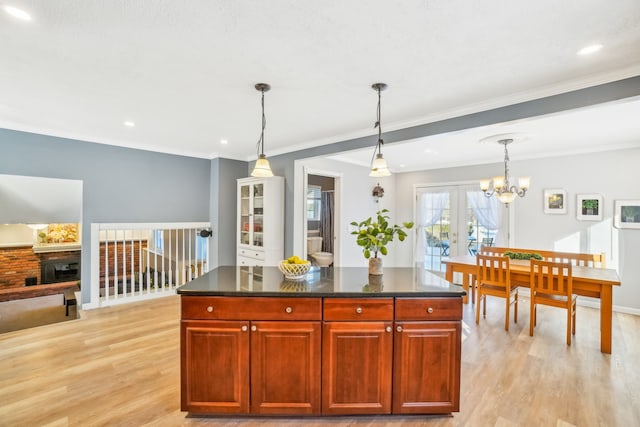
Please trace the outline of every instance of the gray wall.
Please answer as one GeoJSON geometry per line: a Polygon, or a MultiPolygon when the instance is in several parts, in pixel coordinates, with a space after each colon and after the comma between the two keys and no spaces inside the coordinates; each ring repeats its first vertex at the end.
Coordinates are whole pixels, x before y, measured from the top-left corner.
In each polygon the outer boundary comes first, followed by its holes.
{"type": "Polygon", "coordinates": [[[214,268],[221,265],[236,265],[236,234],[237,224],[236,220],[237,202],[237,179],[247,177],[247,162],[219,158],[211,160],[211,188],[210,207],[213,236],[211,242],[211,267],[214,268]]]}
{"type": "MultiPolygon", "coordinates": [[[[15,131],[0,129],[0,174],[33,176],[81,180],[83,184],[82,202],[83,248],[90,248],[90,224],[102,222],[173,222],[180,221],[199,222],[209,221],[210,168],[211,162],[207,160],[118,147],[15,131]]],[[[82,282],[90,283],[90,252],[85,249],[82,253],[82,282]]],[[[85,286],[82,290],[83,303],[89,301],[89,289],[85,286]]]]}

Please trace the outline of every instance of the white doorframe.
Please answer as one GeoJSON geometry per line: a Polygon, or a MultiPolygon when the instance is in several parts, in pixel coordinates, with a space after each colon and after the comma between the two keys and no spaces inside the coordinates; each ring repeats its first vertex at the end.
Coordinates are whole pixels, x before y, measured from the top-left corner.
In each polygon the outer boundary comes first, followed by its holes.
{"type": "MultiPolygon", "coordinates": [[[[477,185],[477,181],[458,181],[456,182],[417,184],[413,184],[413,212],[414,222],[419,222],[418,217],[417,194],[420,189],[425,189],[452,188],[457,188],[456,192],[461,189],[470,185],[477,185]]],[[[506,224],[502,230],[507,233],[507,246],[511,246],[514,237],[513,232],[514,228],[513,217],[513,204],[509,204],[504,220],[506,224]]],[[[456,213],[452,216],[457,217],[457,224],[450,224],[459,229],[458,233],[462,230],[466,221],[465,215],[458,215],[456,213]]],[[[457,239],[457,251],[452,253],[466,254],[465,247],[458,234],[457,239]]],[[[457,202],[466,207],[465,196],[459,193],[457,202]]],[[[417,239],[417,234],[415,234],[413,239],[417,239]]],[[[455,236],[451,236],[452,240],[455,236]]],[[[416,233],[418,233],[417,226],[416,233]]]]}
{"type": "MultiPolygon", "coordinates": [[[[308,175],[315,175],[329,177],[334,179],[334,261],[333,265],[337,267],[341,265],[341,248],[342,234],[341,217],[342,195],[342,180],[343,174],[338,172],[325,170],[315,169],[302,165],[300,179],[294,179],[294,253],[299,254],[305,260],[307,256],[307,242],[306,199],[308,175]],[[295,231],[301,230],[299,236],[295,231]]],[[[296,172],[301,170],[296,166],[296,172]]]]}

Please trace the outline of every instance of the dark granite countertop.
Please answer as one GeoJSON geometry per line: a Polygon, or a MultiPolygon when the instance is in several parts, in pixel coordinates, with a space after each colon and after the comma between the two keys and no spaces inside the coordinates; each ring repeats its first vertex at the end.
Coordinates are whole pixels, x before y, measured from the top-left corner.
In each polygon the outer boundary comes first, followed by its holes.
{"type": "Polygon", "coordinates": [[[177,292],[182,295],[211,296],[227,296],[326,297],[392,297],[396,296],[415,297],[460,297],[466,295],[462,287],[448,282],[442,278],[421,268],[385,267],[383,276],[368,276],[368,268],[352,267],[312,267],[303,280],[287,280],[277,267],[249,267],[221,266],[178,288],[177,292]]]}

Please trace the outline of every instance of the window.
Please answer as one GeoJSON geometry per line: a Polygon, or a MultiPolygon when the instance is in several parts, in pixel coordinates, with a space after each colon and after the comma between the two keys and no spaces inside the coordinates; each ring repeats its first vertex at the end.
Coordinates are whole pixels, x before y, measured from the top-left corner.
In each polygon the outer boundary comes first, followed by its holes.
{"type": "Polygon", "coordinates": [[[196,260],[201,261],[206,259],[206,256],[208,248],[207,246],[208,242],[208,238],[204,238],[198,235],[196,237],[196,260]]]}
{"type": "Polygon", "coordinates": [[[321,187],[309,185],[307,192],[307,220],[314,221],[319,221],[321,212],[321,187]]]}
{"type": "Polygon", "coordinates": [[[164,242],[164,235],[163,230],[159,229],[161,230],[153,230],[153,240],[154,252],[158,253],[159,254],[163,254],[164,242]]]}

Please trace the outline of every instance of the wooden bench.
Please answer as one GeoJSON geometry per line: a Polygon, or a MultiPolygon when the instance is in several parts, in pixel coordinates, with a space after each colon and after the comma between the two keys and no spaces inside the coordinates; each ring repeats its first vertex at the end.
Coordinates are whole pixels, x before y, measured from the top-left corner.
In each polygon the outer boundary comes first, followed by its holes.
{"type": "Polygon", "coordinates": [[[540,255],[547,261],[562,262],[570,262],[574,265],[581,266],[585,266],[597,268],[606,268],[606,254],[604,253],[595,254],[581,253],[561,252],[544,250],[530,249],[496,247],[482,246],[479,252],[484,254],[488,254],[496,256],[501,256],[506,251],[510,251],[516,253],[536,253],[540,255]]]}

